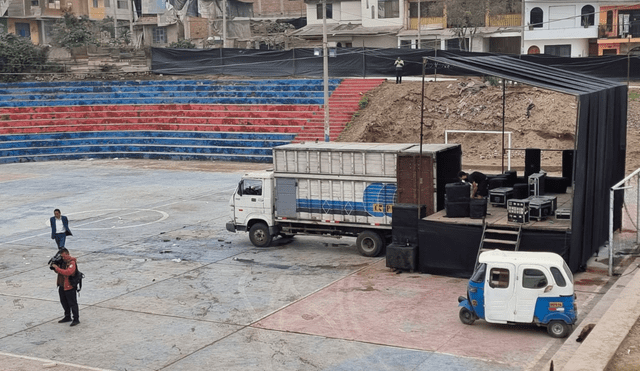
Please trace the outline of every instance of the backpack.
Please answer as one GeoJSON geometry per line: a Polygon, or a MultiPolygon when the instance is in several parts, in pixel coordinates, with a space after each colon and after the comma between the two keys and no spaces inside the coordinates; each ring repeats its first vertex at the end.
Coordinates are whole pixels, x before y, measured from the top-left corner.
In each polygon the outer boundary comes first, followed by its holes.
{"type": "Polygon", "coordinates": [[[78,267],[76,262],[76,270],[73,275],[69,276],[69,282],[71,286],[75,287],[76,291],[80,293],[82,286],[82,279],[84,278],[84,274],[78,270],[78,267]]]}

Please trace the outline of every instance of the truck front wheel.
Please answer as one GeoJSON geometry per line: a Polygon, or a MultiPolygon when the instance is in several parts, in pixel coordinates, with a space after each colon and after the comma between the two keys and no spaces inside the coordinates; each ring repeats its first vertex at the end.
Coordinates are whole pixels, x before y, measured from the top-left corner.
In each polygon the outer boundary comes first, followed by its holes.
{"type": "Polygon", "coordinates": [[[374,257],[380,254],[384,247],[383,239],[381,238],[379,234],[371,231],[364,231],[359,234],[356,241],[356,245],[360,253],[364,256],[370,257],[374,257]]]}
{"type": "Polygon", "coordinates": [[[265,247],[269,246],[272,240],[272,237],[270,233],[267,225],[263,223],[255,223],[250,229],[249,234],[250,240],[254,246],[259,247],[265,247]]]}

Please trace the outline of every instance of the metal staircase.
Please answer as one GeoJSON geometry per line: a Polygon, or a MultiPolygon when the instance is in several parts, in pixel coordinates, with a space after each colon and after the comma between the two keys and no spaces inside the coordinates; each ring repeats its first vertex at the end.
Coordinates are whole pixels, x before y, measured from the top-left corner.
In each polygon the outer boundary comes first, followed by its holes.
{"type": "Polygon", "coordinates": [[[491,226],[485,222],[483,225],[483,231],[474,267],[477,267],[480,254],[484,251],[495,249],[514,251],[518,251],[521,237],[522,226],[520,225],[517,227],[513,226],[491,226]]]}

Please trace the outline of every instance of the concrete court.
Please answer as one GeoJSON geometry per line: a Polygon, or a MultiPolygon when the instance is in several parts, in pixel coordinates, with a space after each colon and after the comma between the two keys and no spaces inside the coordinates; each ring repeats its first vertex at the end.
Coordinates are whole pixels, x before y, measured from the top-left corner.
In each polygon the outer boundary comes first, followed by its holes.
{"type": "MultiPolygon", "coordinates": [[[[128,370],[430,370],[535,370],[544,368],[565,343],[546,334],[546,329],[533,326],[501,326],[479,321],[472,326],[463,325],[458,318],[457,297],[465,292],[466,280],[423,274],[396,274],[386,268],[384,258],[364,258],[357,253],[353,239],[298,237],[263,250],[252,247],[245,233],[235,234],[225,231],[229,197],[244,169],[266,168],[270,165],[129,160],[84,160],[1,165],[0,170],[0,280],[0,370],[72,370],[93,369],[128,370]],[[83,290],[79,296],[81,324],[73,328],[56,322],[63,316],[55,286],[55,275],[45,264],[57,249],[46,223],[56,207],[69,217],[72,233],[66,244],[86,276],[83,290]]],[[[613,283],[602,269],[576,275],[580,318],[587,317],[613,283]]]]}

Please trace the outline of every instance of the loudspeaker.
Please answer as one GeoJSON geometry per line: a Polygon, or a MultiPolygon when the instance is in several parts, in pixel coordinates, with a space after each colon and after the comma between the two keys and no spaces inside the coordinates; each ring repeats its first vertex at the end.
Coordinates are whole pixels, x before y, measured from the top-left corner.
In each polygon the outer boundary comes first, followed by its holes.
{"type": "Polygon", "coordinates": [[[386,267],[411,271],[415,271],[418,263],[418,249],[417,245],[404,246],[393,243],[386,246],[386,267]]]}
{"type": "Polygon", "coordinates": [[[411,226],[417,228],[418,220],[426,216],[426,205],[421,205],[401,203],[397,203],[393,205],[392,216],[392,227],[398,226],[402,226],[406,227],[411,226]]]}
{"type": "Polygon", "coordinates": [[[541,149],[526,148],[525,151],[525,178],[528,178],[532,174],[540,172],[541,156],[541,149]]]}
{"type": "Polygon", "coordinates": [[[446,201],[449,202],[459,202],[466,201],[467,203],[470,198],[471,185],[468,183],[458,182],[456,183],[450,183],[445,185],[446,201]]]}
{"type": "Polygon", "coordinates": [[[481,199],[471,199],[470,202],[470,212],[469,217],[475,219],[479,219],[485,217],[487,213],[487,201],[486,197],[481,199]]]}
{"type": "Polygon", "coordinates": [[[517,180],[517,171],[509,170],[507,171],[505,171],[503,175],[506,176],[507,180],[507,182],[505,185],[505,187],[513,187],[517,180]]]}
{"type": "Polygon", "coordinates": [[[488,189],[491,190],[497,188],[499,188],[506,187],[508,181],[506,176],[495,176],[488,179],[488,189]]]}
{"type": "Polygon", "coordinates": [[[529,187],[528,183],[517,183],[513,185],[513,198],[516,199],[524,199],[528,197],[529,197],[529,187]]]}
{"type": "Polygon", "coordinates": [[[445,207],[446,211],[446,217],[469,217],[470,209],[470,200],[465,201],[461,201],[453,202],[447,200],[445,207]]]}
{"type": "Polygon", "coordinates": [[[566,178],[570,181],[572,180],[573,172],[573,166],[575,154],[575,150],[562,150],[562,178],[566,178]]]}
{"type": "Polygon", "coordinates": [[[400,245],[404,245],[408,244],[417,245],[418,243],[418,227],[417,222],[415,226],[392,226],[392,243],[400,245]]]}

